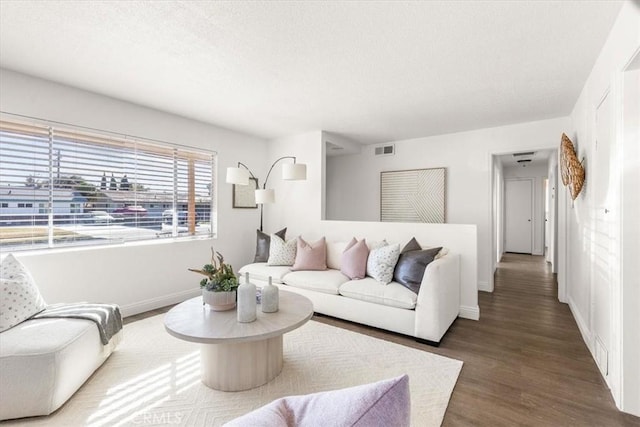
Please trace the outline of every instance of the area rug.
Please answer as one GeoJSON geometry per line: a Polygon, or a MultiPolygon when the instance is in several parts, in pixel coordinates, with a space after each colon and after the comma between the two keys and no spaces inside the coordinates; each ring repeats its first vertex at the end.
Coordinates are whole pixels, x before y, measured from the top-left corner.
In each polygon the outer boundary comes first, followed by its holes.
{"type": "Polygon", "coordinates": [[[123,343],[70,400],[52,415],[8,422],[4,425],[55,426],[86,426],[99,427],[169,425],[176,426],[217,426],[268,403],[279,397],[304,394],[353,386],[372,382],[408,373],[410,380],[412,426],[437,426],[441,424],[452,392],[462,366],[462,362],[385,341],[313,321],[284,336],[284,364],[282,372],[276,379],[256,389],[240,392],[222,392],[210,389],[202,384],[199,377],[199,346],[170,336],[164,329],[162,314],[125,325],[123,343]]]}

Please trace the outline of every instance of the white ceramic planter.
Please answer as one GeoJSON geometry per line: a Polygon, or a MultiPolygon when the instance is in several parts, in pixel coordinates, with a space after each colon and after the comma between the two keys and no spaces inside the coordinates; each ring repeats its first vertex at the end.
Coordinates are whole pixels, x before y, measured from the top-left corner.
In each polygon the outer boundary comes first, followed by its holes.
{"type": "Polygon", "coordinates": [[[218,292],[208,291],[204,289],[202,291],[203,299],[204,303],[208,305],[213,311],[225,311],[234,309],[236,306],[236,291],[224,292],[218,292]]]}

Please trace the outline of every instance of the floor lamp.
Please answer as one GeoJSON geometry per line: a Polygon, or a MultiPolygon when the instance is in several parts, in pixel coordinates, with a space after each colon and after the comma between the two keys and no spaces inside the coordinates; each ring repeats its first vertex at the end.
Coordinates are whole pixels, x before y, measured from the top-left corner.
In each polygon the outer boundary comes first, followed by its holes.
{"type": "MultiPolygon", "coordinates": [[[[270,175],[275,165],[279,162],[286,159],[292,159],[294,163],[284,163],[282,169],[282,180],[306,180],[306,164],[296,163],[296,157],[292,156],[285,156],[278,159],[273,162],[263,183],[262,189],[255,189],[255,199],[257,204],[260,204],[260,231],[263,231],[263,205],[266,203],[275,203],[275,191],[266,187],[270,175]]],[[[250,177],[257,179],[250,169],[244,163],[238,162],[238,167],[227,167],[226,181],[227,183],[239,185],[248,185],[250,177]]]]}

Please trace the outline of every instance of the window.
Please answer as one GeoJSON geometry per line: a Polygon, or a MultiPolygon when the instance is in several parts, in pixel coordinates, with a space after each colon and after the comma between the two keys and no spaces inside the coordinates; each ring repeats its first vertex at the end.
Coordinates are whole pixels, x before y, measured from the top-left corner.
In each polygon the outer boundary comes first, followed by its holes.
{"type": "Polygon", "coordinates": [[[114,243],[174,237],[203,236],[212,237],[216,231],[216,216],[214,199],[215,153],[126,136],[49,123],[26,123],[2,119],[0,126],[0,251],[80,245],[114,243]]]}

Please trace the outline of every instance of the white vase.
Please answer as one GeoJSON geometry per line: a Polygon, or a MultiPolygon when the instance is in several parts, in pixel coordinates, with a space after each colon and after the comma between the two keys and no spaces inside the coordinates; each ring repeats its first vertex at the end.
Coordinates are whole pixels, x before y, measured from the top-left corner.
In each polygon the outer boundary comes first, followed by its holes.
{"type": "Polygon", "coordinates": [[[270,313],[277,312],[279,308],[279,291],[278,287],[272,284],[272,278],[270,277],[267,285],[262,288],[261,301],[262,312],[266,313],[270,313]]]}
{"type": "Polygon", "coordinates": [[[249,273],[246,273],[244,283],[240,284],[237,290],[238,298],[237,321],[243,323],[249,323],[254,321],[257,319],[256,308],[257,307],[256,300],[256,286],[249,281],[249,273]]]}
{"type": "Polygon", "coordinates": [[[232,310],[236,305],[236,291],[229,291],[219,292],[209,291],[203,288],[202,292],[203,298],[204,303],[208,305],[213,311],[223,311],[232,310]]]}

